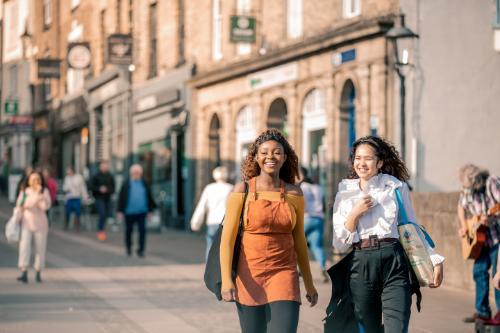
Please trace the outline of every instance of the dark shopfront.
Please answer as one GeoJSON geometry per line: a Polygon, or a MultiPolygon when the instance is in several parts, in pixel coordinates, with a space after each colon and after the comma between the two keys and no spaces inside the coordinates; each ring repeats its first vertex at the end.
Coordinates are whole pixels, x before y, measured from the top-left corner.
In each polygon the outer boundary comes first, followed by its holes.
{"type": "Polygon", "coordinates": [[[57,114],[55,122],[55,127],[57,138],[57,150],[61,159],[58,164],[59,168],[58,177],[64,177],[65,171],[67,167],[73,167],[76,172],[81,174],[88,179],[88,158],[89,154],[88,143],[88,126],[89,118],[85,101],[82,95],[78,97],[63,103],[57,114]]]}

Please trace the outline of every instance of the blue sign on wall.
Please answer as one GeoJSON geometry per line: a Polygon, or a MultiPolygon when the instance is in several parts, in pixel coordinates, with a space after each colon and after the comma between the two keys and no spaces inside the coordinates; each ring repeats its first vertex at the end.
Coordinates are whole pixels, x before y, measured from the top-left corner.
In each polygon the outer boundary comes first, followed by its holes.
{"type": "Polygon", "coordinates": [[[340,53],[334,53],[332,56],[332,62],[334,66],[338,66],[345,63],[353,61],[356,59],[356,49],[350,49],[340,53]]]}

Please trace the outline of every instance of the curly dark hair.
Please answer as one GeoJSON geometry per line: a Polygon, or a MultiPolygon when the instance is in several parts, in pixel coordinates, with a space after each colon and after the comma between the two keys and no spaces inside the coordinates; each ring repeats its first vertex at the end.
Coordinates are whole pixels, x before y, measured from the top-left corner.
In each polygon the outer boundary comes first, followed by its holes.
{"type": "Polygon", "coordinates": [[[350,155],[350,169],[348,178],[353,179],[358,178],[353,166],[356,150],[360,145],[365,144],[370,145],[375,151],[376,157],[384,163],[378,172],[391,175],[406,183],[410,178],[408,170],[405,164],[401,159],[397,150],[390,142],[382,138],[374,136],[365,136],[355,141],[353,144],[350,155]]]}
{"type": "Polygon", "coordinates": [[[298,158],[294,150],[284,136],[278,129],[272,128],[261,133],[250,146],[249,151],[241,167],[241,175],[243,180],[247,181],[259,175],[261,171],[259,166],[255,159],[260,145],[268,141],[275,141],[281,144],[287,157],[283,165],[280,170],[279,175],[280,179],[288,183],[294,184],[296,179],[298,176],[298,158]]]}

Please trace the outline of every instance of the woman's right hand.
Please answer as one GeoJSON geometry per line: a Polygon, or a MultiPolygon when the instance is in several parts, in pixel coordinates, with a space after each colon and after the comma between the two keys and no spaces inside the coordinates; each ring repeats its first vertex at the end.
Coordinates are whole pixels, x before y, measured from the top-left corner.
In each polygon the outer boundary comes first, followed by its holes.
{"type": "Polygon", "coordinates": [[[235,302],[236,300],[236,294],[234,285],[231,285],[230,287],[221,291],[222,297],[224,301],[229,302],[235,302]]]}
{"type": "Polygon", "coordinates": [[[352,213],[359,217],[366,213],[367,211],[375,205],[375,202],[371,196],[367,195],[366,195],[357,201],[352,210],[352,213]]]}

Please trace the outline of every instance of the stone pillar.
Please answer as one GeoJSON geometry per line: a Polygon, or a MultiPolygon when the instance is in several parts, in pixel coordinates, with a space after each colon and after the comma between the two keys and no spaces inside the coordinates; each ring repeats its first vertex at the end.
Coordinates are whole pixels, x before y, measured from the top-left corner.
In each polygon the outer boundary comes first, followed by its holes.
{"type": "Polygon", "coordinates": [[[379,63],[375,63],[370,66],[370,106],[371,104],[370,113],[370,117],[372,116],[376,117],[377,127],[377,135],[385,136],[387,132],[387,125],[386,127],[387,118],[386,109],[387,111],[386,99],[387,95],[386,76],[386,65],[380,61],[379,63]]]}
{"type": "Polygon", "coordinates": [[[356,93],[356,133],[357,138],[370,134],[370,128],[369,123],[371,102],[370,97],[370,79],[371,81],[370,72],[370,65],[366,65],[358,68],[356,72],[358,79],[358,85],[356,93]]]}
{"type": "Polygon", "coordinates": [[[286,98],[285,100],[287,104],[287,118],[288,136],[288,140],[289,142],[299,154],[300,150],[298,145],[300,141],[300,124],[298,120],[300,116],[300,107],[298,104],[299,102],[297,96],[297,89],[295,84],[291,84],[286,87],[286,98]]]}

